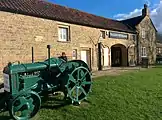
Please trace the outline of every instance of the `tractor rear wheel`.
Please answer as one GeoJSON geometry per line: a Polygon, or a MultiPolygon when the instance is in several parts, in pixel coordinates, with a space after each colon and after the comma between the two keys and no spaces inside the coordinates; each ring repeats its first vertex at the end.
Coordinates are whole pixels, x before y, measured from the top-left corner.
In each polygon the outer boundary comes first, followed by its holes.
{"type": "Polygon", "coordinates": [[[77,67],[79,68],[75,68],[71,73],[72,74],[67,75],[69,76],[67,84],[65,85],[67,93],[67,97],[69,97],[72,101],[73,105],[74,103],[76,104],[80,104],[81,101],[84,100],[90,91],[91,89],[92,81],[91,77],[90,72],[87,68],[83,67],[77,67]]]}

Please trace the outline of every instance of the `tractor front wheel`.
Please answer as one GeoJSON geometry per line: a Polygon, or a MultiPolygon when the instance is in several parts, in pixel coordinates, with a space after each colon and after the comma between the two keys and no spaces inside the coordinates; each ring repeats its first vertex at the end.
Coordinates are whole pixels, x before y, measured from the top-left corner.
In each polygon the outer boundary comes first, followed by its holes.
{"type": "Polygon", "coordinates": [[[27,120],[35,116],[38,111],[39,111],[41,104],[41,100],[39,96],[36,92],[30,91],[29,92],[25,92],[22,94],[21,94],[12,100],[10,101],[9,108],[10,115],[16,120],[27,120]]]}

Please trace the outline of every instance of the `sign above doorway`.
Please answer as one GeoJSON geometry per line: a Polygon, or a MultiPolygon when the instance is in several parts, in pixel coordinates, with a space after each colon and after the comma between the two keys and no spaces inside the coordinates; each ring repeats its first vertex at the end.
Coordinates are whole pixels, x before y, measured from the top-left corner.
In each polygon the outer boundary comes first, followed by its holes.
{"type": "Polygon", "coordinates": [[[128,34],[119,33],[115,32],[109,32],[109,37],[112,38],[124,39],[128,39],[128,34]]]}

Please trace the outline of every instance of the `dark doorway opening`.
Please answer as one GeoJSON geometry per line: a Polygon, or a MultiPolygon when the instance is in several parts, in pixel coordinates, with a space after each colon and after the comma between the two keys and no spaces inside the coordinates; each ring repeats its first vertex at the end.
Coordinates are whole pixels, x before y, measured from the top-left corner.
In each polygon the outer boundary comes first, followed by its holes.
{"type": "Polygon", "coordinates": [[[111,49],[111,66],[114,67],[126,67],[127,66],[128,56],[127,49],[124,45],[120,44],[116,44],[112,46],[111,49]]]}
{"type": "Polygon", "coordinates": [[[112,47],[111,51],[112,57],[111,55],[112,67],[118,67],[122,66],[122,51],[120,47],[112,47]]]}

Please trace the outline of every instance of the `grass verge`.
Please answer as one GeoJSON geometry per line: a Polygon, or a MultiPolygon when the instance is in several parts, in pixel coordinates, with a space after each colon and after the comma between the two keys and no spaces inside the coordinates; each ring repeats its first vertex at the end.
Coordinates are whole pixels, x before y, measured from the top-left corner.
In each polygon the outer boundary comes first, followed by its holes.
{"type": "MultiPolygon", "coordinates": [[[[92,92],[89,95],[87,101],[83,101],[80,106],[77,107],[64,102],[60,100],[60,96],[55,97],[51,97],[48,101],[42,104],[42,108],[34,119],[45,120],[161,120],[162,118],[162,68],[152,68],[147,70],[137,72],[125,73],[121,75],[117,76],[106,76],[95,78],[93,82],[92,92]]],[[[0,120],[8,119],[8,113],[0,113],[0,120]]]]}

